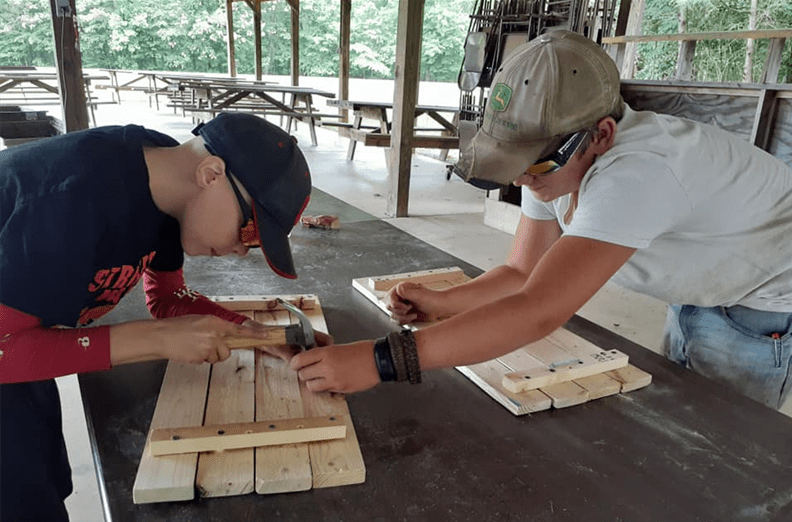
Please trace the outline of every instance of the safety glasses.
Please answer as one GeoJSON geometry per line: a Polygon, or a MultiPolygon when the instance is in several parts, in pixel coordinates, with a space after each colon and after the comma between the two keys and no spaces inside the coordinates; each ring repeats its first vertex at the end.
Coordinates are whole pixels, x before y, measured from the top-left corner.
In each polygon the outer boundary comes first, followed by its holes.
{"type": "Polygon", "coordinates": [[[260,246],[260,241],[252,207],[246,202],[233,176],[229,173],[227,177],[236,196],[243,216],[243,223],[240,232],[240,240],[245,246],[250,247],[260,246]]]}
{"type": "Polygon", "coordinates": [[[587,129],[573,134],[565,140],[562,146],[550,155],[541,159],[527,169],[526,173],[536,176],[542,176],[552,174],[560,169],[578,152],[585,140],[589,132],[587,129]]]}
{"type": "Polygon", "coordinates": [[[244,199],[233,176],[229,172],[227,177],[229,181],[237,199],[243,216],[243,227],[252,217],[252,209],[247,203],[244,199]]]}

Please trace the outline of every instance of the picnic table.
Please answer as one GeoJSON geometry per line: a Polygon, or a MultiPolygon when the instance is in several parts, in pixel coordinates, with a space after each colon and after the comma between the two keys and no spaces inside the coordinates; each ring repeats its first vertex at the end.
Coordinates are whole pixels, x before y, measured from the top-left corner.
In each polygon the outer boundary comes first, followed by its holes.
{"type": "MultiPolygon", "coordinates": [[[[353,160],[356,146],[359,141],[367,146],[389,147],[391,124],[388,115],[388,111],[393,109],[393,104],[389,102],[355,101],[350,100],[328,100],[327,105],[336,107],[340,109],[352,111],[354,118],[352,125],[337,124],[339,134],[350,138],[347,156],[348,160],[353,160]],[[376,125],[372,126],[363,125],[363,119],[375,120],[376,125]]],[[[425,115],[438,124],[438,127],[420,127],[416,126],[413,141],[413,148],[434,148],[441,149],[441,159],[445,160],[449,149],[459,148],[459,134],[458,125],[460,108],[450,106],[416,105],[415,110],[416,123],[420,115],[425,115]],[[450,121],[444,114],[453,114],[450,121]],[[425,134],[436,131],[440,134],[425,134]]]]}
{"type": "MultiPolygon", "coordinates": [[[[178,90],[179,82],[186,80],[205,81],[217,80],[227,82],[251,82],[243,78],[202,74],[143,70],[105,69],[100,69],[110,76],[110,85],[97,85],[98,88],[113,89],[114,99],[121,103],[121,91],[136,92],[142,92],[148,95],[150,108],[153,100],[155,105],[159,111],[159,96],[171,96],[174,90],[178,90]]],[[[262,81],[254,81],[258,84],[270,84],[274,82],[262,81]]]]}
{"type": "Polygon", "coordinates": [[[290,130],[293,120],[308,123],[313,145],[317,146],[316,127],[322,124],[322,118],[339,118],[339,114],[328,114],[316,112],[313,105],[314,96],[334,98],[334,93],[309,87],[280,85],[249,81],[239,81],[229,82],[217,79],[202,79],[191,78],[179,80],[177,90],[188,95],[172,102],[186,112],[191,112],[194,117],[200,119],[209,119],[219,113],[240,111],[268,115],[276,115],[287,118],[286,130],[290,130]],[[286,96],[290,96],[290,102],[285,101],[286,96]],[[276,99],[277,94],[281,96],[281,100],[276,99]]]}
{"type": "MultiPolygon", "coordinates": [[[[0,94],[4,105],[29,106],[61,105],[57,73],[39,69],[3,68],[0,72],[0,94]]],[[[94,110],[96,105],[108,102],[102,102],[94,98],[91,93],[91,82],[98,80],[109,80],[109,76],[90,74],[82,74],[85,88],[86,103],[90,111],[92,122],[96,125],[94,110]]]]}

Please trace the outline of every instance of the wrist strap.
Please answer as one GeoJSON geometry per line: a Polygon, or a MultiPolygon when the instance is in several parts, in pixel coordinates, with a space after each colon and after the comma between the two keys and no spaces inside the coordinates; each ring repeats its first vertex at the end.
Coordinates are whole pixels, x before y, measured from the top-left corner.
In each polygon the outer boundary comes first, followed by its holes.
{"type": "Polygon", "coordinates": [[[387,337],[383,337],[376,340],[374,346],[374,357],[377,370],[380,378],[382,382],[395,381],[397,380],[397,376],[391,352],[390,344],[387,337]]]}

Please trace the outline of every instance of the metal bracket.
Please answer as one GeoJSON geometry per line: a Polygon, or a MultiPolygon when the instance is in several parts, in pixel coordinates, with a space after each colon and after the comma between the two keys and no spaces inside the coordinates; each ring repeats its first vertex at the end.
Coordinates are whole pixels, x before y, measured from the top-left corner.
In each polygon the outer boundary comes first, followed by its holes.
{"type": "Polygon", "coordinates": [[[69,0],[56,0],[56,17],[72,17],[72,13],[70,4],[69,0]]]}

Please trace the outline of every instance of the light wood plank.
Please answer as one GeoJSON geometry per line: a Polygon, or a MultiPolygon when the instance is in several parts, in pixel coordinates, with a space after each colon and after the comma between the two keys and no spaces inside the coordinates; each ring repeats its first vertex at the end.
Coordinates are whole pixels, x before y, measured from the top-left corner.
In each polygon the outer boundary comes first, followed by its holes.
{"type": "Polygon", "coordinates": [[[607,396],[616,394],[620,392],[622,388],[622,383],[606,374],[607,373],[601,373],[573,380],[573,382],[587,390],[589,395],[589,400],[593,400],[607,396]]]}
{"type": "MultiPolygon", "coordinates": [[[[326,393],[314,394],[307,389],[304,383],[300,383],[300,388],[305,416],[343,416],[347,423],[347,435],[345,439],[308,443],[314,488],[320,488],[362,483],[365,481],[365,466],[347,404],[343,395],[326,393]]],[[[316,309],[305,311],[315,330],[327,332],[327,327],[319,305],[316,309]]]]}
{"type": "MultiPolygon", "coordinates": [[[[647,386],[651,383],[652,375],[632,365],[629,364],[623,367],[605,372],[603,373],[621,383],[621,392],[626,393],[647,386]]],[[[566,329],[560,328],[547,337],[548,340],[566,348],[573,353],[595,353],[601,350],[599,347],[566,329]]]]}
{"type": "MultiPolygon", "coordinates": [[[[209,384],[210,364],[190,365],[171,362],[167,368],[151,424],[151,429],[184,426],[200,426],[203,422],[206,393],[209,384]]],[[[137,504],[157,502],[190,500],[194,498],[196,469],[198,460],[198,454],[158,457],[151,455],[149,441],[147,439],[133,488],[133,501],[137,504]]]]}
{"type": "MultiPolygon", "coordinates": [[[[546,371],[549,363],[540,360],[535,352],[537,347],[544,347],[544,355],[546,360],[561,361],[569,359],[569,355],[561,350],[555,350],[555,347],[543,339],[537,343],[533,343],[503,356],[497,359],[505,369],[501,374],[505,378],[509,371],[532,372],[546,371]]],[[[518,393],[523,394],[529,391],[538,391],[549,398],[553,407],[560,408],[580,404],[590,399],[587,391],[582,391],[580,386],[573,386],[563,385],[569,381],[562,379],[557,382],[538,388],[532,388],[518,393]]]]}
{"type": "Polygon", "coordinates": [[[163,455],[202,452],[221,452],[235,449],[300,443],[342,438],[346,437],[346,424],[344,419],[333,416],[329,417],[296,418],[260,421],[244,423],[208,425],[200,427],[159,429],[153,431],[151,439],[151,452],[155,455],[163,455]]]}
{"type": "Polygon", "coordinates": [[[621,382],[621,392],[624,393],[628,392],[647,386],[651,383],[652,375],[632,365],[629,365],[622,368],[606,372],[607,375],[621,382]]]}
{"type": "Polygon", "coordinates": [[[369,288],[377,291],[386,292],[400,283],[406,281],[423,284],[432,283],[439,281],[445,281],[451,279],[462,279],[467,277],[460,267],[449,267],[408,273],[389,275],[377,277],[371,277],[366,280],[369,288]]]}
{"type": "Polygon", "coordinates": [[[317,303],[317,296],[313,294],[305,294],[301,295],[284,295],[280,296],[262,295],[226,296],[213,296],[209,298],[226,308],[235,311],[261,311],[284,310],[284,306],[278,302],[279,298],[291,303],[301,309],[312,309],[317,303]]]}
{"type": "Polygon", "coordinates": [[[547,395],[552,399],[553,407],[558,409],[572,406],[584,403],[590,400],[590,396],[588,390],[577,384],[573,381],[566,381],[541,388],[543,394],[547,395]]]}
{"type": "Polygon", "coordinates": [[[504,376],[503,384],[506,389],[515,393],[525,390],[541,388],[606,371],[626,366],[628,362],[628,356],[616,350],[601,350],[595,353],[571,353],[544,338],[530,345],[526,348],[532,356],[547,366],[540,368],[533,367],[526,370],[520,369],[504,376]]]}
{"type": "MultiPolygon", "coordinates": [[[[251,422],[255,420],[255,398],[254,394],[255,352],[246,350],[236,350],[224,361],[213,365],[206,410],[204,425],[251,422]]],[[[210,497],[240,495],[252,492],[254,487],[254,452],[252,448],[247,448],[200,455],[196,480],[196,485],[201,497],[210,497]]]]}
{"type": "MultiPolygon", "coordinates": [[[[273,419],[284,419],[305,416],[296,372],[292,371],[285,361],[258,352],[256,368],[256,420],[273,419]]],[[[312,480],[309,452],[307,444],[293,444],[284,446],[256,448],[255,491],[260,494],[268,494],[292,491],[303,491],[311,488],[312,480]]],[[[268,312],[260,311],[255,313],[255,319],[264,324],[285,324],[291,321],[289,312],[285,310],[268,312]]]]}
{"type": "Polygon", "coordinates": [[[503,387],[502,382],[505,369],[498,361],[488,361],[474,365],[456,367],[457,370],[467,377],[492,398],[502,405],[509,411],[515,415],[521,415],[546,410],[552,408],[552,399],[539,390],[530,390],[514,394],[503,387]]]}

